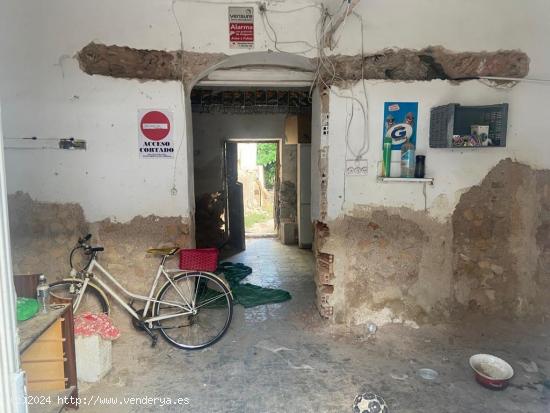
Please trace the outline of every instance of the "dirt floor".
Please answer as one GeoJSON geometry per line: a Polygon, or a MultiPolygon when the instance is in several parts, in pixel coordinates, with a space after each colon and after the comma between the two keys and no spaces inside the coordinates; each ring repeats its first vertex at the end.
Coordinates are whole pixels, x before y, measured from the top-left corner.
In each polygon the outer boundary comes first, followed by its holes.
{"type": "Polygon", "coordinates": [[[314,306],[314,290],[311,252],[283,245],[272,239],[247,240],[248,250],[229,260],[250,265],[255,271],[246,281],[259,285],[282,288],[291,292],[293,299],[284,303],[245,309],[237,305],[231,328],[221,342],[202,351],[188,352],[174,348],[160,339],[157,348],[150,348],[150,339],[123,326],[124,334],[113,346],[113,369],[98,385],[81,384],[80,395],[88,405],[81,405],[80,412],[233,412],[237,413],[280,412],[350,412],[355,395],[364,390],[370,390],[382,396],[390,406],[390,412],[550,412],[550,390],[541,385],[550,372],[550,333],[547,325],[522,322],[514,323],[473,317],[453,325],[423,326],[417,329],[396,325],[380,327],[373,337],[366,330],[349,332],[321,320],[314,306]],[[488,390],[475,383],[467,358],[476,353],[491,353],[506,359],[514,368],[516,373],[509,388],[503,391],[488,390]],[[440,373],[435,381],[423,380],[417,373],[419,368],[431,368],[440,373]],[[179,398],[188,398],[179,405],[168,405],[168,397],[173,403],[179,398]],[[133,405],[125,398],[136,397],[133,405]],[[144,397],[159,398],[147,402],[144,397]]]}
{"type": "Polygon", "coordinates": [[[255,223],[248,228],[246,228],[246,236],[254,237],[261,236],[273,236],[277,234],[274,227],[274,222],[273,217],[265,221],[255,223]]]}

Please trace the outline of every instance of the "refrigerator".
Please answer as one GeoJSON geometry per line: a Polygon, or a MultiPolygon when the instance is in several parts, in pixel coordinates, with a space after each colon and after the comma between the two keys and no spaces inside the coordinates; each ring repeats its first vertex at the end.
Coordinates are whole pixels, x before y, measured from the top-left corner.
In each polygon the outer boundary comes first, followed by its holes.
{"type": "Polygon", "coordinates": [[[298,243],[300,248],[311,248],[313,240],[313,231],[311,219],[311,144],[297,144],[297,180],[298,184],[297,193],[298,235],[298,243]]]}

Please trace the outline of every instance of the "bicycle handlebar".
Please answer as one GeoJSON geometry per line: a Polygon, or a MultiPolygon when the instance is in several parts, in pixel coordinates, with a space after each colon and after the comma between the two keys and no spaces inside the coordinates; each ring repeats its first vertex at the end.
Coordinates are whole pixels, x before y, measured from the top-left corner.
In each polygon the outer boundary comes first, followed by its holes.
{"type": "Polygon", "coordinates": [[[78,243],[82,245],[84,244],[91,239],[92,235],[90,234],[88,234],[83,237],[78,239],[78,243]]]}
{"type": "Polygon", "coordinates": [[[90,246],[87,242],[91,239],[92,235],[91,234],[87,234],[87,235],[83,237],[78,239],[78,243],[79,247],[83,247],[87,253],[99,252],[104,251],[104,247],[94,247],[90,246]]]}

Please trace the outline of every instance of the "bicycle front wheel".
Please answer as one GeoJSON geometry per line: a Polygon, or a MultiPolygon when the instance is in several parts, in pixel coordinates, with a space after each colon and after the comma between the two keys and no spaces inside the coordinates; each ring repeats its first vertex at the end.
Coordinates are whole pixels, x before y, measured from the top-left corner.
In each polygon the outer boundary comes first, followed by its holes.
{"type": "Polygon", "coordinates": [[[232,318],[233,304],[231,293],[225,284],[212,274],[196,271],[178,275],[164,285],[158,293],[155,308],[155,316],[167,317],[157,321],[158,328],[166,340],[176,347],[184,349],[200,349],[212,345],[222,338],[229,326],[232,318]]]}
{"type": "Polygon", "coordinates": [[[73,308],[75,314],[80,314],[85,312],[96,313],[102,313],[109,314],[110,308],[108,300],[104,292],[92,283],[89,282],[80,301],[78,308],[74,308],[76,304],[76,300],[84,283],[81,279],[71,279],[69,280],[63,280],[51,283],[49,286],[51,295],[64,299],[73,299],[73,308]]]}

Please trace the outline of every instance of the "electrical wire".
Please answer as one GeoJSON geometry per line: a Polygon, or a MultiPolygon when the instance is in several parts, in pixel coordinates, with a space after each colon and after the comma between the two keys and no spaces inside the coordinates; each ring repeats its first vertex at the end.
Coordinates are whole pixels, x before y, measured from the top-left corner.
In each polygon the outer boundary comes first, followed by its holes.
{"type": "MultiPolygon", "coordinates": [[[[368,97],[365,82],[365,74],[364,72],[365,66],[364,33],[364,24],[363,20],[359,14],[353,11],[354,16],[360,21],[361,35],[361,82],[364,95],[365,103],[365,114],[368,114],[368,97]]],[[[362,156],[363,152],[366,154],[370,148],[370,140],[369,140],[367,127],[368,123],[368,120],[365,116],[365,121],[364,140],[363,145],[360,150],[360,156],[362,156]]]]}
{"type": "MultiPolygon", "coordinates": [[[[364,80],[364,28],[363,21],[357,13],[353,14],[360,20],[361,26],[361,53],[362,57],[361,64],[362,74],[361,79],[363,91],[365,98],[365,104],[353,95],[353,89],[351,92],[351,96],[336,92],[333,88],[329,87],[336,81],[344,81],[337,73],[334,63],[326,56],[325,51],[326,47],[325,40],[326,28],[331,25],[334,16],[329,16],[325,11],[320,27],[317,38],[319,52],[318,65],[315,76],[315,83],[320,83],[334,95],[341,98],[351,100],[352,104],[352,113],[348,113],[346,117],[345,135],[346,152],[350,152],[356,160],[361,160],[368,151],[370,146],[368,135],[367,113],[368,105],[368,97],[364,80]],[[349,143],[349,134],[353,117],[353,113],[355,110],[355,102],[359,107],[363,116],[363,141],[357,153],[349,143]],[[330,75],[330,81],[323,78],[323,70],[330,75]]],[[[313,88],[313,84],[309,91],[311,95],[313,88]]],[[[343,2],[338,10],[341,10],[343,2]]]]}
{"type": "Polygon", "coordinates": [[[550,83],[550,79],[543,79],[521,78],[505,77],[491,76],[479,76],[476,78],[480,79],[502,81],[524,82],[546,83],[550,83]]]}
{"type": "Polygon", "coordinates": [[[267,12],[274,13],[281,13],[279,14],[291,13],[299,11],[310,8],[316,8],[320,10],[322,13],[323,9],[324,8],[320,5],[316,4],[314,5],[307,5],[299,8],[288,10],[280,10],[270,9],[266,9],[267,12]]]}
{"type": "MultiPolygon", "coordinates": [[[[177,0],[172,0],[171,7],[171,11],[177,26],[179,32],[180,40],[181,62],[181,81],[180,88],[182,108],[184,112],[183,118],[185,119],[185,102],[184,69],[184,45],[183,32],[179,21],[175,12],[175,4],[177,0]]],[[[180,140],[176,153],[174,161],[171,192],[172,196],[177,195],[176,176],[179,155],[181,150],[182,145],[185,139],[184,125],[182,125],[180,140]]]]}
{"type": "MultiPolygon", "coordinates": [[[[351,1],[347,0],[347,6],[344,17],[344,20],[341,27],[340,31],[340,35],[333,45],[331,42],[331,50],[334,50],[337,46],[343,34],[347,21],[350,11],[351,1]]],[[[344,0],[345,3],[346,0],[344,0]]]]}
{"type": "MultiPolygon", "coordinates": [[[[269,20],[267,13],[269,12],[273,12],[273,10],[265,9],[260,8],[260,14],[262,23],[265,31],[268,38],[274,45],[274,49],[280,52],[286,52],[278,47],[279,44],[305,44],[309,48],[301,51],[295,51],[289,53],[298,54],[304,54],[312,50],[317,49],[317,46],[311,45],[309,42],[301,40],[293,41],[279,41],[278,38],[277,33],[269,20]]],[[[294,9],[294,11],[302,10],[309,7],[302,7],[303,8],[294,9]]],[[[289,13],[294,12],[290,10],[288,11],[279,11],[282,13],[289,13]]],[[[315,6],[308,6],[313,7],[315,6]]]]}
{"type": "Polygon", "coordinates": [[[240,1],[237,3],[229,1],[218,1],[196,0],[173,0],[173,2],[178,1],[184,3],[197,3],[204,4],[225,5],[233,5],[238,6],[244,4],[256,5],[259,3],[256,1],[240,1]]]}

